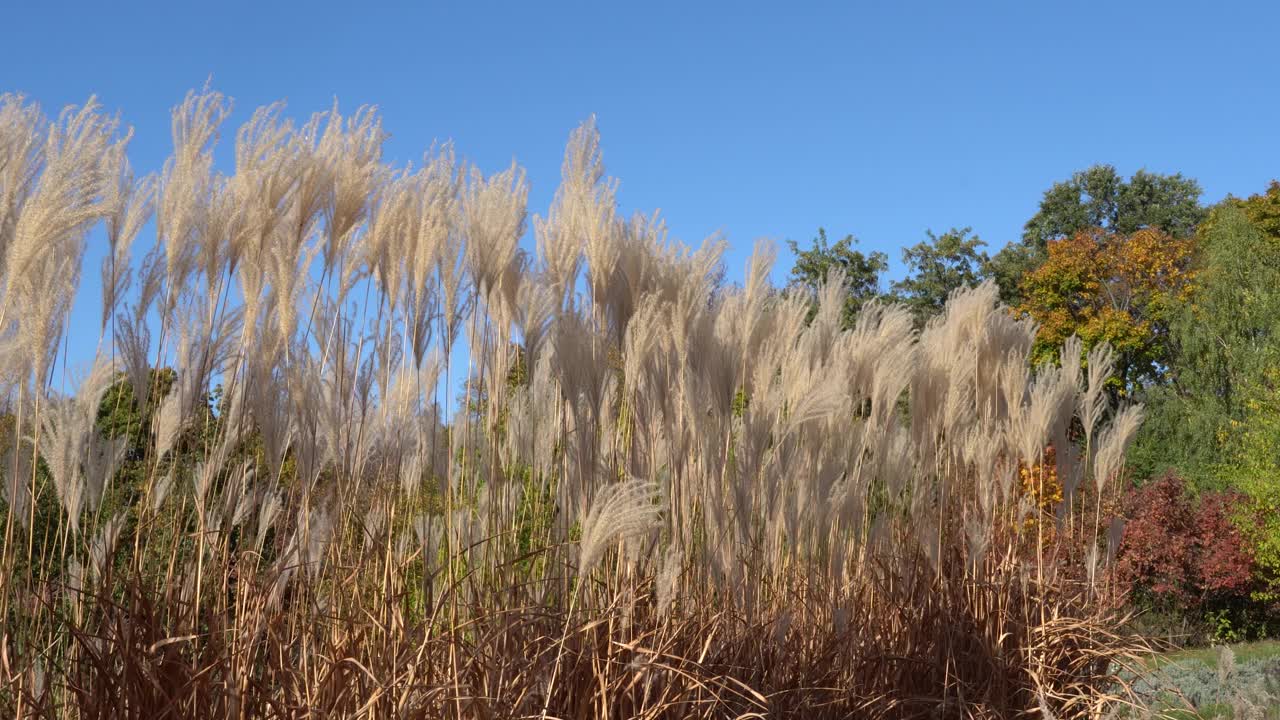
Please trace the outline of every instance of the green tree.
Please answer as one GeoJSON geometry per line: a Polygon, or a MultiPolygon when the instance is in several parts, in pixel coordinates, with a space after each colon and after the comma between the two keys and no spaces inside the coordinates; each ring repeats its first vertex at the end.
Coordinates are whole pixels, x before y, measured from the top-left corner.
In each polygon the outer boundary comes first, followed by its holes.
{"type": "Polygon", "coordinates": [[[1024,227],[1023,244],[1043,249],[1048,241],[1073,236],[1079,231],[1096,228],[1127,235],[1144,228],[1159,229],[1176,238],[1184,238],[1193,234],[1207,212],[1199,204],[1201,189],[1196,181],[1178,174],[1165,175],[1139,170],[1127,181],[1121,178],[1113,166],[1102,164],[1074,173],[1069,180],[1056,183],[1044,194],[1038,211],[1024,227]]]}
{"type": "Polygon", "coordinates": [[[999,289],[1001,301],[1010,306],[1016,306],[1024,299],[1021,287],[1023,279],[1043,263],[1046,257],[1045,250],[1015,242],[1007,245],[990,258],[986,268],[986,274],[994,280],[999,289]]]}
{"type": "Polygon", "coordinates": [[[1240,528],[1249,540],[1261,579],[1268,585],[1263,599],[1273,602],[1280,598],[1280,367],[1273,364],[1252,382],[1238,390],[1237,395],[1243,406],[1243,420],[1230,420],[1227,429],[1218,436],[1223,445],[1222,460],[1213,469],[1217,475],[1215,485],[1222,485],[1243,493],[1247,499],[1255,521],[1241,523],[1240,528]]]}
{"type": "Polygon", "coordinates": [[[951,293],[959,288],[977,285],[987,277],[990,258],[980,249],[986,244],[975,235],[971,235],[971,228],[954,228],[938,236],[930,230],[926,231],[929,239],[902,250],[902,258],[908,269],[909,276],[892,284],[893,297],[911,308],[919,323],[941,311],[951,293]]]}
{"type": "Polygon", "coordinates": [[[1280,181],[1272,180],[1265,192],[1253,195],[1246,199],[1228,198],[1227,203],[1241,210],[1256,227],[1265,235],[1280,242],[1280,181]]]}
{"type": "Polygon", "coordinates": [[[1207,213],[1199,203],[1201,189],[1196,181],[1179,174],[1166,175],[1140,170],[1126,181],[1112,165],[1098,164],[1073,174],[1068,180],[1055,183],[1044,193],[1036,214],[1026,223],[1021,241],[1007,245],[992,258],[988,271],[1000,287],[1002,300],[1013,306],[1025,300],[1021,287],[1023,278],[1042,264],[1047,257],[1046,246],[1050,241],[1071,238],[1083,231],[1097,229],[1126,236],[1147,228],[1161,230],[1176,240],[1191,237],[1207,213]]]}
{"type": "Polygon", "coordinates": [[[794,291],[801,291],[813,296],[832,272],[842,271],[848,293],[842,318],[846,326],[851,326],[863,305],[880,295],[880,276],[888,268],[887,257],[883,252],[864,253],[853,248],[857,240],[850,234],[833,244],[829,244],[825,229],[819,227],[818,234],[809,250],[801,249],[794,240],[786,240],[787,244],[796,257],[789,279],[788,288],[794,291]]]}
{"type": "MultiPolygon", "coordinates": [[[[1262,449],[1271,440],[1267,428],[1280,425],[1267,417],[1268,407],[1280,412],[1266,397],[1277,390],[1271,378],[1280,372],[1280,236],[1268,236],[1231,200],[1214,210],[1200,232],[1197,279],[1192,294],[1171,325],[1168,372],[1171,382],[1165,388],[1153,388],[1148,392],[1149,418],[1135,447],[1133,461],[1143,472],[1153,473],[1174,466],[1197,485],[1207,487],[1232,484],[1222,471],[1223,458],[1238,468],[1259,466],[1262,449]]],[[[1280,481],[1280,472],[1271,477],[1280,481]]]]}

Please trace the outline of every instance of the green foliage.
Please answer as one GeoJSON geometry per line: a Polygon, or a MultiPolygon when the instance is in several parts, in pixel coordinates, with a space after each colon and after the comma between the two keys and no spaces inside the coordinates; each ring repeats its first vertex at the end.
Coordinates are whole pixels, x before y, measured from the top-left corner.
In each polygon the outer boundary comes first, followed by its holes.
{"type": "Polygon", "coordinates": [[[953,228],[939,236],[927,230],[928,239],[902,250],[902,258],[909,270],[909,276],[892,284],[893,298],[906,304],[920,322],[941,311],[951,293],[959,288],[975,286],[987,278],[990,259],[981,249],[986,244],[975,235],[971,235],[971,227],[959,228],[953,228]]]}
{"type": "MultiPolygon", "coordinates": [[[[851,234],[830,245],[824,228],[820,227],[810,249],[802,250],[794,240],[788,240],[787,244],[797,258],[791,270],[788,286],[794,290],[800,290],[813,296],[832,272],[840,271],[844,273],[844,280],[848,293],[843,312],[844,325],[850,327],[864,304],[878,296],[880,291],[880,276],[888,267],[887,256],[881,252],[864,253],[853,248],[856,240],[851,234]]],[[[816,302],[812,311],[816,312],[816,302]]]]}
{"type": "Polygon", "coordinates": [[[1007,305],[1016,306],[1024,300],[1021,284],[1024,277],[1045,262],[1046,254],[1044,249],[1016,242],[1007,245],[990,258],[984,272],[994,280],[999,290],[1000,300],[1007,305]]]}
{"type": "Polygon", "coordinates": [[[1139,473],[1151,473],[1166,467],[1178,467],[1200,489],[1233,489],[1247,497],[1250,521],[1239,523],[1248,538],[1264,589],[1258,599],[1271,602],[1280,597],[1280,391],[1280,236],[1264,230],[1280,191],[1274,184],[1267,195],[1226,202],[1214,209],[1200,230],[1197,280],[1193,292],[1171,325],[1170,385],[1147,392],[1151,415],[1130,459],[1139,473]]]}
{"type": "Polygon", "coordinates": [[[1015,306],[1028,299],[1020,283],[1048,259],[1047,248],[1050,241],[1074,237],[1076,233],[1097,229],[1126,236],[1145,228],[1159,229],[1175,238],[1191,237],[1206,213],[1199,203],[1201,189],[1195,180],[1176,174],[1170,176],[1139,170],[1127,181],[1110,165],[1094,165],[1045,190],[1035,216],[1025,224],[1020,242],[1011,242],[993,255],[986,265],[986,273],[1000,288],[1000,298],[1006,305],[1015,306]]]}
{"type": "Polygon", "coordinates": [[[1041,249],[1051,240],[1069,237],[1083,230],[1096,228],[1126,234],[1145,228],[1158,228],[1175,237],[1186,237],[1192,234],[1206,213],[1199,203],[1201,190],[1197,182],[1180,174],[1165,175],[1139,170],[1127,181],[1120,177],[1112,165],[1099,164],[1075,173],[1066,181],[1055,183],[1044,195],[1037,213],[1029,220],[1024,229],[1023,243],[1041,249]]]}
{"type": "Polygon", "coordinates": [[[1250,221],[1265,235],[1271,238],[1280,239],[1280,181],[1272,180],[1265,193],[1255,194],[1243,200],[1233,198],[1226,201],[1231,205],[1243,211],[1250,221]]]}
{"type": "Polygon", "coordinates": [[[1070,238],[1083,231],[1097,229],[1126,236],[1146,228],[1158,229],[1179,240],[1191,236],[1207,213],[1199,204],[1201,190],[1197,182],[1180,174],[1165,175],[1139,170],[1129,180],[1122,179],[1112,165],[1095,165],[1075,173],[1068,180],[1056,183],[1045,192],[1036,213],[1026,224],[1021,242],[1010,243],[991,258],[986,270],[1000,288],[1001,300],[1011,306],[1019,305],[1027,299],[1021,285],[1024,278],[1046,261],[1048,242],[1070,238]]]}
{"type": "Polygon", "coordinates": [[[1243,420],[1232,424],[1232,431],[1223,450],[1223,461],[1217,469],[1222,482],[1243,492],[1247,497],[1259,521],[1245,524],[1243,528],[1250,538],[1259,571],[1268,588],[1264,600],[1280,600],[1280,401],[1277,397],[1277,383],[1280,379],[1280,370],[1270,370],[1266,376],[1266,382],[1253,387],[1245,396],[1246,413],[1243,420]]]}
{"type": "Polygon", "coordinates": [[[1246,425],[1246,415],[1253,415],[1253,422],[1267,422],[1247,403],[1262,400],[1271,384],[1265,377],[1280,363],[1280,242],[1263,234],[1240,209],[1230,204],[1215,209],[1200,232],[1197,278],[1189,301],[1180,307],[1170,329],[1169,387],[1148,390],[1149,419],[1132,458],[1143,472],[1156,472],[1165,467],[1176,467],[1199,487],[1222,485],[1217,470],[1228,445],[1238,440],[1246,425]]]}

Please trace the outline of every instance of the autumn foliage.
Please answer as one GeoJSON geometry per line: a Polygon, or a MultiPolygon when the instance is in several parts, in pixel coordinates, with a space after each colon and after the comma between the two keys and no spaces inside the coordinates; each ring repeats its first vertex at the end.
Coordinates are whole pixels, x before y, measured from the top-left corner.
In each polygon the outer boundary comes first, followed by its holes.
{"type": "Polygon", "coordinates": [[[1116,571],[1122,583],[1135,597],[1161,609],[1183,611],[1203,615],[1248,605],[1257,589],[1255,558],[1249,543],[1240,529],[1240,524],[1248,521],[1244,498],[1239,493],[1212,491],[1193,498],[1182,478],[1174,474],[1167,474],[1161,478],[1129,491],[1124,508],[1127,519],[1116,571]]]}
{"type": "Polygon", "coordinates": [[[1099,230],[1080,231],[1070,238],[1048,242],[1046,261],[1022,279],[1023,301],[1017,309],[1041,325],[1032,357],[1039,362],[1054,360],[1065,339],[1078,334],[1087,349],[1103,341],[1111,343],[1118,355],[1116,382],[1123,388],[1131,388],[1138,381],[1158,378],[1164,360],[1168,321],[1191,287],[1194,239],[1178,239],[1155,229],[1143,229],[1127,235],[1099,230]]]}

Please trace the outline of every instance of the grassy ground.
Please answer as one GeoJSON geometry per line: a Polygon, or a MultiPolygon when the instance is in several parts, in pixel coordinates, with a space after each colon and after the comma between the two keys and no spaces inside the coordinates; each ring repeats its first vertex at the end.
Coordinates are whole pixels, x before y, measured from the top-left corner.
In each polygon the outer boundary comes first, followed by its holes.
{"type": "MultiPolygon", "coordinates": [[[[1248,643],[1241,643],[1229,645],[1237,665],[1280,657],[1280,640],[1267,640],[1248,643]]],[[[1161,655],[1157,660],[1159,664],[1197,662],[1212,668],[1217,668],[1221,654],[1221,647],[1205,647],[1182,650],[1161,655]]]]}
{"type": "Polygon", "coordinates": [[[1234,720],[1280,720],[1280,641],[1267,641],[1183,650],[1158,656],[1151,664],[1151,671],[1136,684],[1142,696],[1149,704],[1150,717],[1191,718],[1230,718],[1234,720]]]}

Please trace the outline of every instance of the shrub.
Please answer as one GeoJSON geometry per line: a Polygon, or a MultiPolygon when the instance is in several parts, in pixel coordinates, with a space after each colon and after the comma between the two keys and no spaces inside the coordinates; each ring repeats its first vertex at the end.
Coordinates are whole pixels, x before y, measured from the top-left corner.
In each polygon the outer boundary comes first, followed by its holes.
{"type": "Polygon", "coordinates": [[[1261,587],[1253,554],[1241,524],[1251,522],[1247,499],[1239,493],[1212,491],[1193,498],[1182,478],[1172,473],[1128,491],[1123,507],[1127,518],[1117,566],[1118,576],[1137,601],[1156,611],[1183,613],[1205,624],[1214,637],[1231,641],[1264,632],[1268,614],[1267,608],[1254,600],[1261,587]]]}

